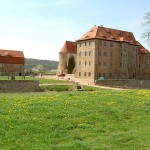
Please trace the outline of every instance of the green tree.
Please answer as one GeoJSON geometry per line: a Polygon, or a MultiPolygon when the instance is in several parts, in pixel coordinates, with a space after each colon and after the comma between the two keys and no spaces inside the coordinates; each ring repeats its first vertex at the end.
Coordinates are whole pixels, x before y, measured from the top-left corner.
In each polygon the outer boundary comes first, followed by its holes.
{"type": "Polygon", "coordinates": [[[67,70],[69,74],[72,74],[73,70],[75,67],[75,62],[74,58],[75,60],[74,56],[70,56],[68,63],[68,65],[67,70]]]}
{"type": "Polygon", "coordinates": [[[143,37],[146,41],[146,43],[147,41],[150,47],[150,12],[149,12],[145,14],[144,18],[144,22],[142,24],[145,28],[146,26],[146,28],[143,34],[142,35],[142,39],[143,37]]]}

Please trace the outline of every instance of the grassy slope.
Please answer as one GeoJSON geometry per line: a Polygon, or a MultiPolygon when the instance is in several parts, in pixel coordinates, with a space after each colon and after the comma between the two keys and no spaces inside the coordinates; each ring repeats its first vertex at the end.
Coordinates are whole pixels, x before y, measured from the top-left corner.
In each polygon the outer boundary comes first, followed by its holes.
{"type": "Polygon", "coordinates": [[[31,150],[33,149],[40,150],[46,149],[51,150],[102,150],[108,149],[115,150],[142,150],[150,149],[150,98],[150,91],[142,90],[123,91],[103,90],[98,91],[84,92],[56,93],[39,93],[17,94],[0,94],[0,146],[2,150],[12,149],[31,150]]]}

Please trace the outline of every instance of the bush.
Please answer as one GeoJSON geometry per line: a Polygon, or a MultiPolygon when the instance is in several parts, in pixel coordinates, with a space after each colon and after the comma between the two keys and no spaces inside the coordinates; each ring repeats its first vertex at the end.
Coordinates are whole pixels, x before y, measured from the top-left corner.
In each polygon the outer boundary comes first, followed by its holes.
{"type": "Polygon", "coordinates": [[[59,91],[57,92],[66,91],[72,91],[73,87],[72,85],[41,85],[40,87],[40,91],[45,91],[43,92],[48,91],[59,91]]]}

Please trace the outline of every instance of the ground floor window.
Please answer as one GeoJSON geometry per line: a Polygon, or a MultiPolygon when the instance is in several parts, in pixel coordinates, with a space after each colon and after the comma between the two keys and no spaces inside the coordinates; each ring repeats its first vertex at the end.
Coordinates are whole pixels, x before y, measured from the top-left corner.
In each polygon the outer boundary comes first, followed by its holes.
{"type": "Polygon", "coordinates": [[[91,77],[91,72],[89,72],[89,77],[91,77]]]}
{"type": "Polygon", "coordinates": [[[85,71],[84,76],[86,76],[86,72],[85,71]]]}
{"type": "Polygon", "coordinates": [[[106,75],[107,74],[103,73],[103,77],[106,77],[106,75]]]}
{"type": "Polygon", "coordinates": [[[110,73],[110,79],[112,77],[112,73],[110,73]]]}
{"type": "Polygon", "coordinates": [[[99,77],[101,77],[101,73],[99,73],[99,77]]]}
{"type": "Polygon", "coordinates": [[[81,76],[81,72],[79,72],[79,76],[81,76]]]}

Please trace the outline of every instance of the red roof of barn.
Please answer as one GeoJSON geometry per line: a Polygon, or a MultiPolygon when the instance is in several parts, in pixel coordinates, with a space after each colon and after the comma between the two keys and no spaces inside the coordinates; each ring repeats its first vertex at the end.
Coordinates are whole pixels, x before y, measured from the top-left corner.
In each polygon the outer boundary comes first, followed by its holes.
{"type": "Polygon", "coordinates": [[[9,64],[24,64],[24,62],[25,64],[24,55],[22,51],[10,50],[0,50],[0,63],[9,64]]]}
{"type": "Polygon", "coordinates": [[[100,26],[95,26],[86,33],[79,39],[76,41],[82,41],[90,39],[100,39],[112,41],[122,42],[126,42],[130,44],[137,45],[135,38],[132,32],[130,32],[114,29],[104,27],[100,26]]]}
{"type": "Polygon", "coordinates": [[[77,44],[75,43],[76,42],[66,41],[61,49],[60,53],[77,53],[77,44]]]}
{"type": "Polygon", "coordinates": [[[137,41],[138,47],[138,53],[145,54],[150,52],[142,45],[142,44],[137,41]]]}

